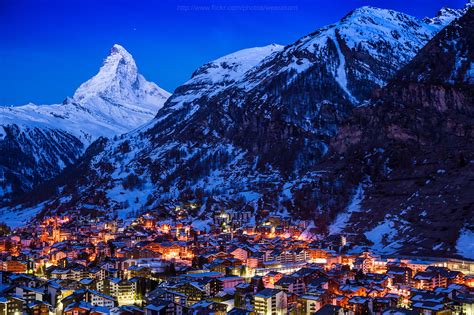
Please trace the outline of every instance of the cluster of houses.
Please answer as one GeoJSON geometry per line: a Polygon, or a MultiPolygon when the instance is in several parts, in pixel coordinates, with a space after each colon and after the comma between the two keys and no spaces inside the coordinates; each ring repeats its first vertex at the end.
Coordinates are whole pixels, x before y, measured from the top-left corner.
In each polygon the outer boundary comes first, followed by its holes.
{"type": "Polygon", "coordinates": [[[256,223],[250,212],[232,212],[218,211],[210,222],[161,221],[151,214],[143,215],[133,221],[112,220],[108,221],[62,217],[46,218],[40,223],[16,230],[0,240],[0,314],[45,314],[90,315],[101,314],[147,315],[170,314],[256,314],[269,315],[292,314],[457,314],[474,315],[474,262],[459,260],[392,257],[379,257],[367,251],[355,250],[342,235],[318,239],[311,233],[311,223],[270,216],[256,223]]]}

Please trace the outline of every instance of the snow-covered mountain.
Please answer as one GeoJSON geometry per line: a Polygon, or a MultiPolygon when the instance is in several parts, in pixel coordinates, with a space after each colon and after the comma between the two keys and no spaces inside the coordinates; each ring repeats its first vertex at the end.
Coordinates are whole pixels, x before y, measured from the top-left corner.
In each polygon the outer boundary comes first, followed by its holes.
{"type": "MultiPolygon", "coordinates": [[[[202,97],[209,98],[221,92],[230,86],[242,80],[245,74],[251,69],[258,65],[262,60],[271,55],[282,50],[284,46],[274,44],[263,47],[258,47],[246,49],[232,53],[207,63],[199,68],[192,74],[192,78],[176,89],[176,94],[167,106],[163,110],[168,112],[180,109],[189,104],[198,102],[202,97]]],[[[197,110],[198,106],[192,110],[197,110]]]]}
{"type": "MultiPolygon", "coordinates": [[[[238,52],[209,63],[198,69],[187,83],[177,89],[151,122],[116,140],[99,139],[90,146],[79,162],[41,189],[49,196],[28,206],[11,209],[21,224],[22,215],[61,213],[74,209],[86,215],[94,208],[94,215],[118,213],[122,217],[132,216],[137,211],[157,211],[167,217],[177,205],[194,204],[187,209],[197,220],[205,220],[210,209],[222,207],[238,209],[247,208],[259,213],[264,208],[283,214],[315,219],[320,232],[324,233],[339,211],[343,209],[353,188],[361,185],[360,173],[348,172],[343,182],[341,173],[333,172],[339,164],[347,165],[344,159],[324,159],[332,139],[355,107],[365,108],[374,91],[384,87],[400,69],[407,65],[427,42],[440,31],[444,24],[420,20],[402,13],[370,7],[363,7],[350,13],[337,23],[324,27],[285,47],[275,45],[238,52]]],[[[355,203],[361,203],[364,196],[362,187],[355,203]]],[[[342,219],[339,230],[346,228],[342,219]]]]}
{"type": "Polygon", "coordinates": [[[352,197],[349,207],[344,211],[328,203],[324,205],[324,211],[338,214],[330,229],[334,233],[342,232],[357,236],[359,244],[371,245],[380,252],[391,253],[455,256],[456,254],[473,259],[474,255],[469,244],[474,233],[474,194],[474,104],[474,7],[444,29],[405,67],[398,73],[384,89],[378,92],[373,102],[354,111],[350,119],[342,125],[338,134],[333,140],[329,154],[318,170],[324,173],[321,184],[332,188],[331,199],[352,197]]]}
{"type": "Polygon", "coordinates": [[[170,94],[147,80],[138,72],[136,64],[131,55],[120,45],[114,45],[97,74],[78,88],[72,98],[67,98],[62,104],[46,105],[31,104],[13,107],[0,106],[0,151],[2,152],[0,160],[0,197],[30,190],[37,182],[52,178],[64,167],[73,164],[91,142],[102,136],[110,137],[127,132],[151,120],[167,99],[170,94]]]}
{"type": "MultiPolygon", "coordinates": [[[[162,126],[173,126],[173,131],[166,129],[164,133],[181,138],[223,138],[246,151],[259,156],[258,160],[261,165],[269,163],[287,174],[314,165],[326,151],[329,138],[335,134],[338,125],[347,115],[353,107],[362,103],[369,98],[373,89],[383,86],[396,71],[405,65],[442,26],[430,24],[399,12],[371,7],[363,7],[352,12],[337,23],[321,28],[290,45],[273,52],[258,64],[229,82],[203,85],[202,81],[213,82],[214,72],[209,71],[209,65],[201,66],[190,81],[178,89],[157,116],[154,132],[159,133],[162,126]]],[[[246,55],[248,51],[241,51],[238,56],[246,55]]],[[[225,62],[225,68],[231,70],[225,62]]]]}
{"type": "Polygon", "coordinates": [[[446,7],[444,7],[437,13],[435,17],[429,18],[428,17],[423,20],[426,23],[430,24],[443,26],[448,24],[455,19],[459,18],[464,15],[467,11],[467,9],[474,5],[474,1],[470,0],[466,5],[464,9],[454,9],[446,7]]]}

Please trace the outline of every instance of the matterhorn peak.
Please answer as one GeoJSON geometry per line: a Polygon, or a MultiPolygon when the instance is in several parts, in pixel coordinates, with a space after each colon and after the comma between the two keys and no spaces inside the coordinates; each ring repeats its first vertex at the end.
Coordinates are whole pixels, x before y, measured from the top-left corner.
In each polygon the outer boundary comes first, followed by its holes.
{"type": "Polygon", "coordinates": [[[120,54],[124,56],[131,56],[128,52],[122,45],[118,44],[114,44],[111,49],[110,54],[112,54],[116,53],[120,54]]]}
{"type": "Polygon", "coordinates": [[[129,98],[128,92],[135,86],[140,78],[136,64],[131,54],[122,46],[118,44],[112,46],[109,54],[105,59],[98,73],[93,77],[81,85],[75,92],[73,99],[77,102],[96,96],[110,98],[129,98]]]}
{"type": "MultiPolygon", "coordinates": [[[[111,48],[98,73],[92,78],[80,85],[73,96],[69,101],[73,104],[77,104],[101,115],[107,115],[112,112],[117,111],[117,108],[127,108],[136,112],[145,112],[148,114],[154,115],[162,106],[170,94],[156,85],[155,83],[147,81],[138,71],[137,66],[131,54],[122,45],[116,44],[111,48]]],[[[129,125],[135,125],[138,123],[134,122],[129,125]]],[[[119,119],[125,119],[125,116],[119,119]]]]}
{"type": "Polygon", "coordinates": [[[102,68],[105,66],[110,67],[114,70],[118,71],[125,67],[134,72],[137,72],[137,67],[135,61],[130,53],[122,46],[118,44],[114,44],[110,50],[110,53],[104,61],[102,68]]]}

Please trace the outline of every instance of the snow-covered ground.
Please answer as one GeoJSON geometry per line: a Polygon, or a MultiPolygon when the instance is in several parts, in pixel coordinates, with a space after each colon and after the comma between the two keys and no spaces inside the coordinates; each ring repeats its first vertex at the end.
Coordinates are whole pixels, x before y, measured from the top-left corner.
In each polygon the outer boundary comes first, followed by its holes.
{"type": "Polygon", "coordinates": [[[15,209],[5,208],[0,208],[0,222],[6,222],[10,228],[15,228],[27,225],[30,220],[36,216],[41,210],[44,204],[42,203],[30,208],[23,208],[15,209]]]}
{"type": "Polygon", "coordinates": [[[329,233],[332,235],[337,234],[342,232],[345,227],[346,227],[353,212],[359,212],[361,208],[361,203],[364,197],[364,190],[363,185],[364,184],[360,183],[357,188],[345,212],[339,213],[334,221],[329,228],[329,233]]]}
{"type": "Polygon", "coordinates": [[[473,259],[474,259],[474,231],[465,228],[461,230],[460,235],[457,241],[456,246],[456,247],[458,254],[466,258],[473,259]]]}
{"type": "Polygon", "coordinates": [[[393,237],[396,233],[394,222],[386,217],[385,221],[380,224],[371,230],[364,233],[368,240],[374,243],[372,249],[379,253],[390,253],[395,251],[398,247],[398,243],[392,241],[393,237]]]}

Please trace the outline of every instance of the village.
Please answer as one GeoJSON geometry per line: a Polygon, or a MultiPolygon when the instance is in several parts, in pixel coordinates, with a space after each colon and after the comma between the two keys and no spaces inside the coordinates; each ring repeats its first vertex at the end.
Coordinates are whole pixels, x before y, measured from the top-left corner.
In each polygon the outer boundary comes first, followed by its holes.
{"type": "Polygon", "coordinates": [[[82,315],[95,314],[151,315],[166,314],[259,314],[266,315],[295,314],[459,314],[474,315],[474,262],[465,260],[418,257],[382,257],[349,242],[344,235],[333,235],[320,240],[311,233],[311,222],[270,214],[257,222],[250,211],[216,211],[206,224],[187,219],[186,213],[177,208],[177,217],[172,220],[163,220],[153,213],[145,213],[133,220],[57,216],[44,218],[25,227],[10,231],[4,231],[0,241],[0,314],[16,315],[21,314],[47,315],[52,314],[82,315]]]}

